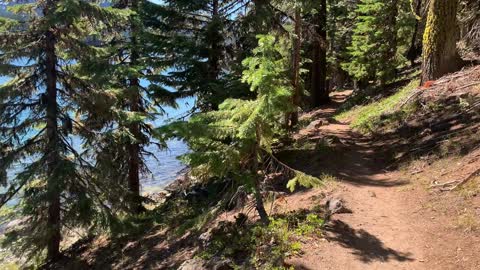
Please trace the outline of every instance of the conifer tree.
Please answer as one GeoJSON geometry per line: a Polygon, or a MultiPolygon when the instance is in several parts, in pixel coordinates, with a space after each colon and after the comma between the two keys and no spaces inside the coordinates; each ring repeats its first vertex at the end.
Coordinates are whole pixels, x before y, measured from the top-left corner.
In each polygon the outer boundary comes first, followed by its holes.
{"type": "Polygon", "coordinates": [[[72,70],[82,54],[93,53],[87,42],[87,29],[94,29],[96,25],[121,23],[124,16],[112,9],[105,9],[88,1],[66,0],[47,0],[23,4],[12,2],[8,8],[11,13],[19,14],[17,19],[0,18],[0,47],[1,75],[10,77],[9,81],[0,86],[0,171],[11,170],[15,165],[19,170],[13,177],[3,180],[7,185],[6,193],[0,194],[0,207],[18,195],[24,222],[9,234],[10,243],[15,242],[23,254],[40,255],[46,250],[46,259],[52,261],[59,258],[63,229],[75,226],[90,226],[109,216],[108,208],[102,195],[103,185],[88,174],[92,166],[72,142],[72,137],[82,126],[71,118],[79,108],[80,100],[88,98],[90,85],[74,74],[72,70]]]}
{"type": "Polygon", "coordinates": [[[101,57],[97,56],[83,61],[82,72],[93,83],[98,86],[96,93],[103,102],[87,105],[89,113],[85,122],[87,127],[92,130],[96,130],[99,134],[88,138],[89,151],[96,161],[97,171],[105,179],[114,185],[119,185],[125,189],[120,189],[118,206],[127,209],[132,213],[139,213],[143,211],[140,178],[150,171],[144,159],[155,154],[147,151],[147,147],[154,144],[162,148],[167,146],[161,142],[155,142],[151,140],[152,122],[159,116],[163,114],[164,106],[176,106],[175,99],[185,93],[173,93],[164,88],[164,77],[161,73],[164,68],[163,50],[161,45],[163,37],[159,31],[157,19],[153,18],[161,7],[148,1],[134,0],[124,0],[114,3],[114,7],[127,11],[129,15],[127,23],[110,30],[110,35],[104,35],[103,40],[105,50],[101,57]],[[104,67],[101,71],[91,76],[91,66],[104,67]]]}
{"type": "Polygon", "coordinates": [[[377,80],[382,84],[393,78],[396,65],[397,62],[395,58],[397,45],[397,29],[396,20],[398,12],[397,7],[397,0],[379,1],[381,0],[362,0],[358,5],[356,12],[356,23],[351,45],[348,49],[351,58],[349,62],[343,64],[343,66],[355,79],[360,81],[371,80],[377,80]]]}
{"type": "Polygon", "coordinates": [[[162,10],[158,10],[157,17],[162,18],[160,23],[164,37],[162,47],[166,49],[164,53],[166,57],[165,62],[170,65],[165,80],[169,85],[178,91],[197,96],[197,107],[201,110],[211,110],[217,109],[219,104],[224,100],[230,97],[240,97],[248,95],[248,87],[241,83],[241,71],[238,67],[243,56],[235,51],[238,39],[235,31],[237,26],[235,18],[238,14],[250,1],[234,0],[209,0],[179,1],[169,0],[164,3],[162,10]]]}
{"type": "Polygon", "coordinates": [[[327,7],[328,7],[327,18],[327,33],[328,39],[327,39],[329,48],[327,51],[327,61],[328,61],[331,78],[331,86],[342,88],[350,79],[349,74],[342,68],[342,64],[347,63],[350,59],[349,52],[347,48],[352,43],[353,29],[352,25],[356,17],[355,11],[359,0],[346,0],[338,1],[328,0],[327,7]]]}
{"type": "MultiPolygon", "coordinates": [[[[184,156],[183,160],[191,167],[191,174],[197,178],[206,181],[216,177],[222,178],[231,177],[237,180],[239,185],[246,185],[251,187],[255,194],[256,208],[263,222],[268,224],[268,217],[263,205],[261,190],[262,181],[270,168],[278,166],[288,168],[274,158],[272,151],[272,143],[274,138],[283,128],[283,116],[287,113],[292,111],[291,100],[293,91],[290,79],[288,75],[290,54],[285,41],[279,40],[270,35],[260,35],[257,48],[253,52],[253,56],[244,60],[245,69],[243,75],[243,80],[250,85],[250,89],[258,96],[252,100],[228,99],[219,106],[219,110],[197,114],[187,122],[178,122],[157,130],[159,138],[163,140],[173,136],[181,138],[187,142],[192,152],[184,156]],[[275,166],[268,166],[272,162],[276,162],[275,166]]],[[[318,185],[320,180],[289,168],[287,169],[293,175],[288,187],[293,190],[297,184],[307,186],[318,185]]]]}
{"type": "Polygon", "coordinates": [[[329,102],[330,101],[327,83],[327,17],[327,0],[323,0],[321,1],[313,1],[317,3],[317,9],[313,17],[314,31],[315,36],[314,39],[312,58],[311,90],[312,94],[313,104],[316,107],[329,102]]]}

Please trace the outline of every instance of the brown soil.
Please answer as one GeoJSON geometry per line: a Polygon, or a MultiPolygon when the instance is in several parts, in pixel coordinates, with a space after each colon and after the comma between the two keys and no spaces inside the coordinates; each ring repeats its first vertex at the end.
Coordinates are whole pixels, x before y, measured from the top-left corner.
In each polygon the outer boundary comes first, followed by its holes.
{"type": "MultiPolygon", "coordinates": [[[[379,136],[367,137],[351,130],[349,123],[336,122],[333,117],[338,107],[352,92],[346,91],[333,94],[334,103],[302,116],[301,122],[310,124],[294,136],[296,142],[309,147],[298,147],[278,153],[279,158],[293,168],[317,176],[330,175],[338,179],[321,188],[299,191],[276,200],[273,207],[267,204],[267,208],[277,213],[311,208],[324,203],[327,197],[341,197],[352,213],[334,215],[326,227],[323,239],[302,239],[302,256],[288,258],[286,263],[297,269],[327,269],[340,270],[371,269],[432,269],[439,270],[452,269],[480,270],[480,177],[474,177],[480,166],[479,138],[472,139],[478,132],[478,118],[456,117],[453,122],[450,116],[441,117],[438,112],[414,117],[404,129],[379,136]],[[455,144],[472,144],[462,150],[438,155],[431,148],[441,148],[438,143],[444,143],[449,131],[455,132],[455,137],[446,141],[455,144]],[[472,175],[469,182],[456,191],[441,191],[440,183],[464,179],[472,175]],[[422,149],[412,155],[412,149],[422,149]],[[429,131],[425,133],[425,126],[430,126],[429,131]],[[464,129],[469,132],[458,133],[464,129]]],[[[90,269],[175,269],[184,261],[196,255],[198,235],[187,234],[179,238],[160,227],[154,227],[151,231],[130,241],[120,239],[117,243],[99,239],[84,246],[80,245],[73,249],[82,262],[79,266],[86,266],[90,269]]],[[[221,215],[210,227],[220,220],[233,220],[236,210],[221,215]]]]}
{"type": "MultiPolygon", "coordinates": [[[[297,139],[320,140],[324,137],[334,136],[338,139],[331,152],[324,156],[316,152],[310,154],[303,152],[287,153],[292,166],[315,175],[326,173],[334,174],[340,181],[333,192],[334,196],[341,197],[353,213],[336,215],[325,231],[325,241],[307,240],[303,245],[304,254],[300,257],[290,258],[288,263],[298,269],[470,269],[480,269],[480,209],[479,190],[473,190],[469,196],[463,196],[457,192],[437,192],[428,188],[431,181],[445,182],[450,176],[444,172],[446,163],[451,172],[457,177],[471,173],[480,168],[479,151],[471,153],[466,156],[456,158],[456,166],[451,166],[453,158],[436,161],[427,160],[420,165],[416,163],[399,170],[388,171],[384,170],[390,163],[389,154],[392,147],[388,141],[380,139],[375,142],[352,131],[347,123],[338,123],[331,119],[334,109],[329,106],[307,115],[317,122],[330,123],[326,125],[311,125],[299,133],[297,139]],[[435,173],[442,177],[432,178],[435,173]],[[443,167],[437,163],[445,162],[443,167]]],[[[289,208],[303,208],[306,193],[290,195],[288,199],[289,208]]],[[[345,92],[335,95],[337,102],[344,98],[345,92]]]]}

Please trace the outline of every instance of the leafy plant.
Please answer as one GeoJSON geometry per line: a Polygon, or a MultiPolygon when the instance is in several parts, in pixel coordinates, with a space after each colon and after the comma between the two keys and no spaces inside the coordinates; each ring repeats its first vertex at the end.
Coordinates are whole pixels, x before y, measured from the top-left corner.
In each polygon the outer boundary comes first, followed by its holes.
{"type": "MultiPolygon", "coordinates": [[[[253,56],[244,60],[243,64],[245,68],[242,80],[250,85],[250,90],[256,94],[255,100],[228,99],[219,106],[219,110],[194,115],[188,122],[177,122],[157,130],[158,139],[165,140],[171,137],[181,138],[187,142],[192,152],[182,157],[183,161],[191,167],[191,175],[198,179],[205,181],[214,177],[223,178],[227,176],[231,177],[253,189],[256,197],[256,208],[264,222],[268,223],[260,192],[261,182],[267,171],[269,161],[279,161],[273,158],[272,145],[276,134],[283,132],[283,118],[291,109],[289,101],[293,91],[288,78],[288,41],[269,35],[258,35],[258,46],[253,52],[253,56]]],[[[294,176],[288,187],[292,190],[298,185],[303,185],[309,187],[319,184],[318,179],[295,170],[290,169],[294,176]]]]}

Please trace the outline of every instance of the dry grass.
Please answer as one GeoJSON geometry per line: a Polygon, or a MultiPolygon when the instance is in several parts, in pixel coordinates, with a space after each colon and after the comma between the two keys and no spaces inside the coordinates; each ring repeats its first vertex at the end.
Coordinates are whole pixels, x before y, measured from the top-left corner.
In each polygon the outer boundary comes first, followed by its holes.
{"type": "Polygon", "coordinates": [[[456,227],[461,230],[468,233],[473,232],[480,230],[480,221],[477,215],[471,211],[465,209],[465,212],[461,213],[458,217],[456,223],[456,227]]]}
{"type": "Polygon", "coordinates": [[[474,178],[468,182],[458,190],[458,192],[463,198],[467,199],[471,199],[475,197],[476,196],[480,196],[480,176],[474,178]]]}

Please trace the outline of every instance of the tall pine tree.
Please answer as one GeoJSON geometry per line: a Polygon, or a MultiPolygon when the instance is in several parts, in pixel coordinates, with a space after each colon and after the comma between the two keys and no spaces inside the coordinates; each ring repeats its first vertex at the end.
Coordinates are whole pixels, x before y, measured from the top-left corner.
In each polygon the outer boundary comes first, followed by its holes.
{"type": "Polygon", "coordinates": [[[163,74],[165,62],[162,41],[163,37],[157,21],[154,17],[161,7],[148,1],[134,0],[125,0],[114,3],[114,7],[127,11],[130,15],[126,24],[120,26],[115,29],[109,29],[110,35],[104,35],[102,42],[105,49],[102,56],[90,58],[83,62],[82,74],[88,77],[91,82],[98,86],[96,93],[102,102],[92,103],[88,106],[88,116],[85,120],[86,126],[92,130],[96,130],[99,135],[88,138],[89,151],[95,160],[100,177],[106,179],[114,185],[121,185],[127,193],[126,199],[119,196],[119,200],[125,199],[119,206],[126,208],[132,213],[139,213],[143,211],[140,178],[148,173],[149,169],[145,161],[147,156],[155,156],[146,149],[151,145],[156,145],[163,149],[166,145],[162,142],[158,143],[151,140],[152,124],[164,111],[164,106],[176,106],[175,99],[186,93],[174,93],[164,88],[165,78],[163,74]],[[91,70],[93,66],[102,71],[92,74],[91,70]]]}
{"type": "Polygon", "coordinates": [[[82,126],[71,118],[79,108],[80,100],[88,98],[90,85],[74,74],[72,70],[83,54],[92,53],[87,42],[87,31],[98,25],[121,23],[123,15],[112,9],[105,9],[87,1],[65,0],[45,0],[25,4],[11,3],[8,11],[21,15],[16,19],[0,18],[1,35],[0,48],[1,74],[11,79],[0,87],[0,171],[9,170],[16,166],[19,172],[4,181],[8,186],[6,192],[0,195],[0,207],[16,196],[19,196],[24,222],[9,234],[9,240],[13,242],[20,240],[18,246],[21,252],[31,255],[40,255],[46,249],[46,259],[51,261],[59,258],[63,229],[78,225],[89,227],[97,222],[100,216],[109,217],[109,211],[101,192],[105,187],[88,173],[92,167],[89,160],[84,158],[80,151],[72,142],[72,137],[82,126]]]}
{"type": "Polygon", "coordinates": [[[396,64],[397,32],[396,18],[398,13],[397,0],[390,0],[386,1],[376,0],[362,0],[358,5],[356,12],[356,23],[352,39],[352,43],[349,48],[350,60],[342,66],[357,80],[362,82],[373,80],[383,84],[394,77],[396,64]]]}
{"type": "Polygon", "coordinates": [[[241,9],[246,7],[249,1],[233,0],[211,0],[177,1],[167,1],[162,5],[163,9],[157,13],[157,17],[161,18],[161,24],[164,37],[162,46],[165,50],[165,61],[169,66],[166,79],[168,85],[175,88],[179,91],[197,96],[197,107],[201,110],[215,110],[222,101],[230,97],[239,97],[248,95],[248,87],[241,83],[241,71],[238,67],[243,56],[242,54],[237,54],[234,49],[241,45],[235,32],[237,26],[235,18],[239,18],[241,9]]]}
{"type": "Polygon", "coordinates": [[[244,67],[243,80],[250,85],[250,90],[258,96],[252,100],[228,99],[219,106],[219,110],[197,114],[187,122],[178,122],[157,130],[159,138],[164,140],[173,136],[185,140],[193,152],[184,156],[183,160],[192,168],[191,174],[200,180],[207,181],[215,177],[221,178],[230,177],[236,180],[238,185],[249,186],[255,195],[256,208],[262,221],[268,223],[268,216],[263,205],[262,192],[262,183],[271,168],[280,168],[287,171],[292,178],[287,186],[293,190],[296,185],[310,186],[320,184],[318,179],[288,168],[274,157],[272,150],[272,144],[276,134],[282,131],[284,127],[283,118],[285,113],[293,111],[290,100],[293,94],[293,88],[288,74],[290,70],[289,63],[290,55],[288,43],[271,35],[261,35],[258,42],[258,46],[253,52],[253,56],[243,60],[244,67]]]}

